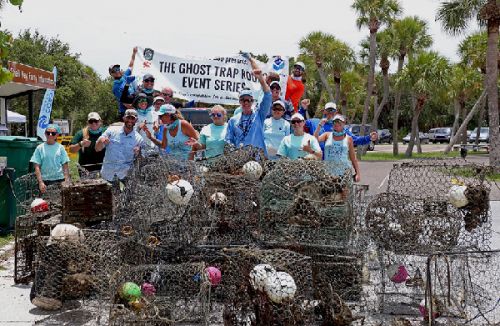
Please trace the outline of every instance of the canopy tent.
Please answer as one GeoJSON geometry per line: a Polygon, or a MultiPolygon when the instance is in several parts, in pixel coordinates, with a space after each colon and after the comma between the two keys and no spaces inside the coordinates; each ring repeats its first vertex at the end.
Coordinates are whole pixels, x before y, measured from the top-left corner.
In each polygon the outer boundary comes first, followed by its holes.
{"type": "Polygon", "coordinates": [[[26,118],[25,116],[15,112],[8,110],[7,111],[7,123],[26,123],[26,118]]]}
{"type": "Polygon", "coordinates": [[[25,121],[28,125],[27,131],[30,137],[35,136],[34,113],[33,92],[38,90],[49,89],[55,89],[54,75],[52,72],[40,69],[14,62],[8,61],[7,66],[9,70],[13,75],[12,80],[4,84],[0,85],[0,134],[5,134],[7,131],[7,123],[11,122],[7,114],[8,101],[11,99],[22,96],[28,96],[28,118],[25,117],[25,121]]]}

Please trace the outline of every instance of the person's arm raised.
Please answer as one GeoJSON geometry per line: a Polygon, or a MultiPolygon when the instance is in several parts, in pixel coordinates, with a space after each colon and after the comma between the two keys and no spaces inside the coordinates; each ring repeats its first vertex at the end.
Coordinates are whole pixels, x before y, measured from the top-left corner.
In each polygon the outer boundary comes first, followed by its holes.
{"type": "Polygon", "coordinates": [[[134,63],[136,54],[138,50],[138,48],[136,47],[134,47],[133,50],[130,62],[129,61],[129,66],[130,70],[133,70],[134,63]]]}

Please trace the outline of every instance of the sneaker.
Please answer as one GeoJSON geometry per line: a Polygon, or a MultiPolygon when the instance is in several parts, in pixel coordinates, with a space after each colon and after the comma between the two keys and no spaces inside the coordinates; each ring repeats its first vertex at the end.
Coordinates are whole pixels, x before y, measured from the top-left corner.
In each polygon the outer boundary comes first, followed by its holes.
{"type": "Polygon", "coordinates": [[[46,310],[59,310],[62,306],[62,302],[61,300],[45,297],[37,296],[32,300],[32,304],[41,309],[46,310]]]}

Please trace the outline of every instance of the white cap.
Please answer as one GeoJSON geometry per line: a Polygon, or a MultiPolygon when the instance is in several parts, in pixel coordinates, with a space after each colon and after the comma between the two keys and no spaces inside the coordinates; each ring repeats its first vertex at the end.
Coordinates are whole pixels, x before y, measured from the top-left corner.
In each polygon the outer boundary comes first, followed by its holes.
{"type": "Polygon", "coordinates": [[[337,107],[335,103],[333,102],[329,102],[325,104],[324,109],[324,110],[331,111],[337,110],[337,107]]]}
{"type": "Polygon", "coordinates": [[[305,71],[305,64],[302,62],[297,62],[293,65],[296,66],[300,66],[302,69],[303,70],[305,71]]]}
{"type": "Polygon", "coordinates": [[[279,105],[284,109],[285,109],[285,105],[283,101],[279,100],[277,100],[273,102],[272,105],[272,106],[279,105]]]}
{"type": "Polygon", "coordinates": [[[300,120],[304,121],[305,120],[303,116],[299,113],[296,113],[291,116],[291,120],[297,119],[300,120]]]}
{"type": "Polygon", "coordinates": [[[165,101],[165,99],[161,96],[156,96],[153,101],[153,103],[154,103],[159,100],[163,101],[164,103],[165,101]]]}
{"type": "Polygon", "coordinates": [[[338,120],[342,120],[340,121],[346,122],[346,120],[344,116],[340,114],[336,114],[333,118],[333,121],[338,120]]]}
{"type": "Polygon", "coordinates": [[[87,121],[92,119],[95,120],[101,120],[100,115],[96,112],[92,112],[88,114],[88,116],[87,121]]]}
{"type": "Polygon", "coordinates": [[[276,85],[281,89],[281,85],[280,84],[278,81],[272,81],[269,86],[269,87],[273,87],[271,86],[276,85]]]}

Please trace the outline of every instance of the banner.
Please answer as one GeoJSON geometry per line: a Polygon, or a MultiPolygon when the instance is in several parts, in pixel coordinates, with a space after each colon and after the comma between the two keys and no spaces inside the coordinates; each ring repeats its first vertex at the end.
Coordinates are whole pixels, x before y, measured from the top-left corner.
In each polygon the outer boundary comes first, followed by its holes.
{"type": "MultiPolygon", "coordinates": [[[[199,102],[214,104],[220,104],[239,105],[238,93],[243,89],[260,90],[261,86],[257,79],[253,74],[249,61],[242,56],[226,57],[218,57],[214,59],[192,59],[176,57],[155,52],[152,48],[139,48],[134,65],[134,74],[140,80],[147,72],[155,77],[155,89],[160,90],[164,87],[170,87],[173,91],[175,97],[189,101],[193,100],[199,102]]],[[[288,75],[288,58],[275,56],[267,63],[257,62],[264,74],[274,71],[280,75],[280,82],[283,91],[286,90],[286,79],[288,75]]]]}
{"type": "MultiPolygon", "coordinates": [[[[50,117],[52,109],[53,100],[55,93],[55,89],[47,89],[44,96],[40,110],[40,113],[37,125],[37,136],[41,138],[44,142],[46,140],[45,133],[45,128],[49,125],[50,121],[50,117]]],[[[57,68],[55,67],[53,68],[54,80],[54,85],[55,87],[57,76],[57,68]]]]}

